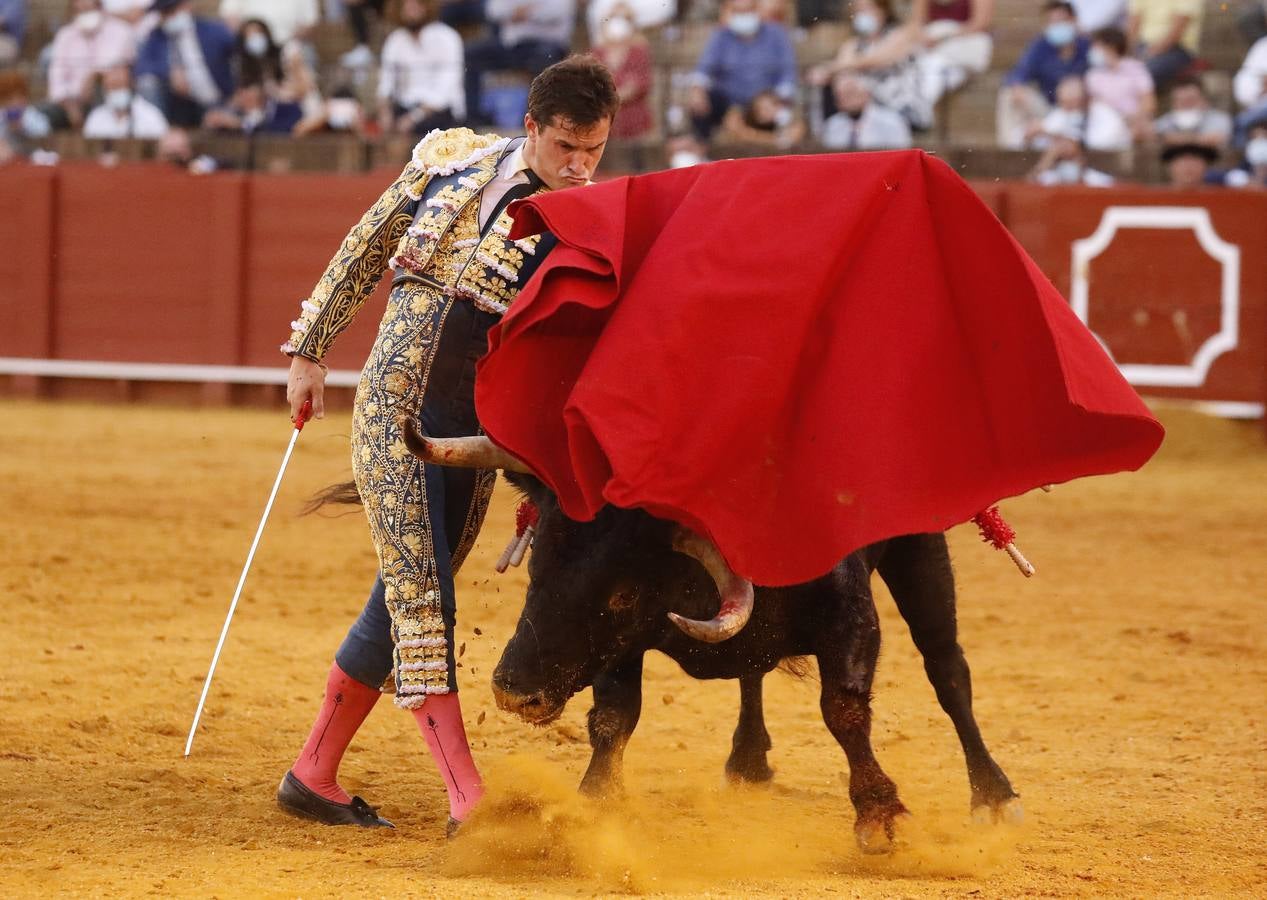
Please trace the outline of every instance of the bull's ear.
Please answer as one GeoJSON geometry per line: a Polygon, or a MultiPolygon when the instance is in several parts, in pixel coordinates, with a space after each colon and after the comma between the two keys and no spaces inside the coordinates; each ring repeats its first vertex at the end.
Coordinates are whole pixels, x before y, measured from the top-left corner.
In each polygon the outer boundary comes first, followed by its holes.
{"type": "Polygon", "coordinates": [[[532,474],[516,472],[505,470],[503,474],[506,480],[527,499],[536,505],[539,509],[543,509],[556,501],[552,491],[538,478],[532,474]]]}

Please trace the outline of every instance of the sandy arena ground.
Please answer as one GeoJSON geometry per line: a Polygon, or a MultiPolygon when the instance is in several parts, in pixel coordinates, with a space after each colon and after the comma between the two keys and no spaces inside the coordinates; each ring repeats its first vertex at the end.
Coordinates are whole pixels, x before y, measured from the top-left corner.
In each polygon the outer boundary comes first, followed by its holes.
{"type": "Polygon", "coordinates": [[[486,683],[518,612],[525,575],[494,576],[491,564],[512,526],[512,496],[500,489],[482,541],[458,579],[465,710],[476,753],[493,787],[487,804],[457,842],[444,841],[445,793],[409,717],[383,702],[344,761],[344,785],[379,805],[398,830],[369,833],[302,823],[277,812],[272,793],[303,740],[320,699],[330,656],[365,597],[375,566],[360,513],[334,519],[296,517],[303,497],[347,473],[347,416],[335,415],[304,432],[234,624],[192,758],[180,754],[214,643],[290,428],[281,413],[2,402],[0,413],[0,895],[498,896],[659,893],[744,897],[1262,896],[1267,889],[1267,540],[1267,450],[1259,427],[1167,411],[1168,444],[1145,472],[1086,481],[1004,504],[1039,575],[1028,583],[966,527],[952,533],[960,586],[962,639],[974,670],[978,716],[990,747],[1023,796],[1028,821],[1017,829],[970,826],[962,756],[890,599],[878,596],[886,637],[875,698],[877,753],[917,818],[901,852],[864,858],[853,845],[842,754],[819,719],[815,683],[776,673],[766,684],[776,781],[771,789],[729,789],[721,777],[737,707],[737,684],[691,682],[664,657],[649,657],[643,721],[627,752],[629,800],[605,809],[578,798],[574,789],[588,757],[583,718],[589,698],[577,697],[561,721],[537,731],[495,710],[486,683]]]}

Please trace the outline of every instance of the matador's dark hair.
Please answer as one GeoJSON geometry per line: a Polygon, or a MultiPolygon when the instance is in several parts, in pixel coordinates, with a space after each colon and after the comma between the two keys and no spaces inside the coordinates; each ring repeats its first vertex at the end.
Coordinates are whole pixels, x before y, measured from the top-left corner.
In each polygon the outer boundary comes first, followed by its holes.
{"type": "Polygon", "coordinates": [[[527,113],[541,126],[565,124],[587,129],[605,119],[613,119],[621,102],[611,72],[593,56],[573,55],[544,69],[531,83],[528,98],[527,113]]]}

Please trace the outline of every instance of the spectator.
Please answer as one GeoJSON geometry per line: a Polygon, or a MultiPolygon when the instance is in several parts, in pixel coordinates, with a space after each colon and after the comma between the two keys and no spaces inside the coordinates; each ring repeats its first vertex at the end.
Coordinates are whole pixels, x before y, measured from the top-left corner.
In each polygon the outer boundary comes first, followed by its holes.
{"type": "Polygon", "coordinates": [[[622,2],[609,6],[609,12],[602,22],[600,37],[592,52],[612,73],[621,101],[620,109],[611,126],[610,136],[615,139],[629,140],[647,136],[654,129],[654,118],[649,102],[653,81],[653,63],[648,42],[638,30],[632,7],[622,2]]]}
{"type": "Polygon", "coordinates": [[[135,51],[134,37],[130,27],[122,21],[108,16],[102,11],[100,0],[71,0],[68,11],[70,20],[57,31],[51,45],[48,75],[48,105],[44,108],[55,128],[82,128],[86,111],[93,105],[99,76],[107,69],[131,61],[135,51]]]}
{"type": "Polygon", "coordinates": [[[791,107],[783,102],[773,91],[765,91],[755,96],[746,107],[732,106],[725,115],[721,128],[722,140],[736,143],[762,145],[780,149],[789,149],[801,141],[805,133],[804,123],[791,107]]]}
{"type": "Polygon", "coordinates": [[[468,44],[466,51],[466,110],[469,117],[481,122],[487,119],[481,104],[484,74],[496,71],[516,70],[532,78],[549,65],[562,59],[568,54],[576,17],[576,0],[487,0],[485,11],[488,20],[496,26],[496,36],[468,44]]]}
{"type": "Polygon", "coordinates": [[[1049,148],[1055,139],[1066,138],[1084,144],[1087,129],[1088,111],[1088,99],[1084,80],[1081,76],[1071,75],[1063,79],[1057,87],[1055,107],[1040,121],[1032,124],[1027,135],[1027,145],[1042,149],[1049,148]]]}
{"type": "Polygon", "coordinates": [[[193,16],[190,0],[155,0],[151,9],[159,13],[160,20],[140,48],[135,69],[138,91],[162,110],[169,123],[181,127],[198,127],[206,111],[233,95],[234,83],[231,68],[235,44],[233,33],[219,21],[193,16]]]}
{"type": "Polygon", "coordinates": [[[124,64],[107,70],[102,77],[104,102],[89,113],[84,125],[83,137],[94,140],[111,140],[132,138],[144,140],[158,140],[168,129],[168,125],[160,110],[150,102],[135,94],[130,69],[124,64]]]}
{"type": "Polygon", "coordinates": [[[1249,123],[1267,114],[1267,36],[1253,44],[1234,79],[1233,86],[1234,97],[1243,110],[1236,118],[1236,143],[1240,146],[1244,141],[1249,123]]]}
{"type": "Polygon", "coordinates": [[[19,58],[26,29],[26,0],[0,0],[0,68],[13,64],[19,58]]]}
{"type": "Polygon", "coordinates": [[[1218,180],[1208,178],[1210,168],[1218,159],[1219,152],[1210,147],[1198,144],[1176,144],[1164,147],[1161,157],[1166,169],[1169,185],[1179,189],[1196,189],[1211,183],[1220,184],[1218,180]]]}
{"type": "Polygon", "coordinates": [[[219,11],[220,18],[234,31],[238,31],[247,20],[263,20],[277,44],[285,45],[294,40],[305,43],[310,39],[313,30],[320,19],[316,0],[222,0],[219,11]]]}
{"type": "Polygon", "coordinates": [[[323,131],[338,133],[365,134],[365,115],[354,89],[349,85],[342,85],[334,90],[329,99],[324,101],[316,115],[308,116],[297,125],[293,133],[297,136],[323,131]]]}
{"type": "Polygon", "coordinates": [[[909,148],[912,144],[912,134],[908,123],[900,114],[875,102],[865,80],[845,71],[834,77],[832,85],[837,112],[824,121],[821,142],[827,148],[833,150],[864,150],[909,148]]]}
{"type": "Polygon", "coordinates": [[[47,116],[37,108],[29,103],[30,92],[27,78],[17,70],[0,70],[0,157],[27,156],[34,147],[34,143],[46,137],[52,130],[47,116]]]}
{"type": "Polygon", "coordinates": [[[995,0],[915,0],[912,19],[920,30],[924,53],[918,57],[922,80],[922,94],[934,106],[942,96],[962,87],[971,76],[981,74],[989,68],[994,43],[990,34],[995,12],[995,0]]]}
{"type": "Polygon", "coordinates": [[[290,134],[303,118],[302,107],[298,102],[279,100],[275,95],[271,95],[262,83],[240,85],[227,104],[208,110],[204,117],[203,124],[205,128],[247,134],[290,134]]]}
{"type": "Polygon", "coordinates": [[[1154,134],[1165,144],[1199,144],[1212,147],[1221,151],[1227,147],[1231,139],[1233,125],[1231,117],[1225,112],[1211,108],[1200,79],[1194,76],[1182,76],[1172,83],[1170,94],[1170,111],[1154,123],[1154,134]]]}
{"type": "Polygon", "coordinates": [[[1224,176],[1223,183],[1229,187],[1248,188],[1262,190],[1267,189],[1267,117],[1251,122],[1248,129],[1248,137],[1241,166],[1229,172],[1224,176]]]}
{"type": "Polygon", "coordinates": [[[287,111],[292,103],[300,106],[306,119],[321,116],[323,106],[315,75],[309,68],[300,44],[296,40],[280,47],[275,41],[267,23],[261,19],[249,19],[242,23],[235,42],[234,65],[235,83],[240,86],[261,85],[267,101],[287,111]]]}
{"type": "Polygon", "coordinates": [[[1152,77],[1143,62],[1126,56],[1127,40],[1125,34],[1117,27],[1108,27],[1093,33],[1086,81],[1089,103],[1086,143],[1093,150],[1127,150],[1135,140],[1147,140],[1152,134],[1152,121],[1156,113],[1156,99],[1152,77]]]}
{"type": "Polygon", "coordinates": [[[384,7],[384,0],[342,0],[356,44],[354,48],[341,56],[340,63],[344,67],[354,69],[367,69],[374,63],[374,56],[369,46],[370,40],[370,12],[382,17],[384,7]]]}
{"type": "Polygon", "coordinates": [[[379,121],[384,132],[424,134],[435,128],[450,128],[466,118],[466,98],[463,85],[464,64],[462,39],[453,28],[438,20],[438,0],[403,0],[399,9],[398,27],[391,32],[383,46],[381,70],[378,87],[379,121]]]}
{"type": "Polygon", "coordinates": [[[1076,14],[1076,20],[1079,31],[1085,34],[1091,34],[1107,27],[1125,28],[1128,20],[1128,0],[1070,0],[1076,14]]]}
{"type": "Polygon", "coordinates": [[[1027,135],[1034,131],[1033,126],[1045,116],[1055,98],[1057,86],[1069,75],[1083,75],[1086,71],[1090,40],[1078,35],[1073,8],[1070,3],[1059,0],[1048,0],[1043,7],[1045,30],[1028,45],[1017,65],[1006,77],[1000,94],[996,121],[1000,147],[1017,150],[1024,145],[1027,135]]]}
{"type": "Polygon", "coordinates": [[[1238,27],[1244,39],[1251,45],[1267,35],[1267,0],[1241,0],[1241,10],[1237,17],[1238,27]]]}
{"type": "Polygon", "coordinates": [[[782,25],[762,21],[757,10],[757,0],[728,0],[723,11],[722,23],[711,35],[696,66],[689,101],[693,132],[704,142],[720,124],[732,106],[746,107],[759,93],[773,91],[782,103],[790,104],[796,95],[797,63],[790,37],[782,25]]]}
{"type": "Polygon", "coordinates": [[[1199,42],[1204,0],[1129,0],[1129,33],[1134,43],[1138,44],[1149,71],[1159,89],[1166,89],[1171,81],[1194,62],[1199,42]]]}
{"type": "Polygon", "coordinates": [[[195,156],[190,135],[185,129],[171,127],[158,143],[157,154],[159,161],[170,163],[195,175],[206,175],[224,167],[220,162],[208,155],[195,156]]]}
{"type": "MultiPolygon", "coordinates": [[[[851,0],[852,24],[855,36],[845,42],[832,62],[811,70],[811,81],[824,86],[839,72],[852,72],[863,77],[876,101],[902,114],[914,129],[926,129],[932,125],[933,105],[924,94],[917,56],[920,46],[917,22],[902,23],[895,13],[893,0],[851,0]]],[[[828,93],[826,105],[829,114],[834,112],[832,97],[828,93]]]]}
{"type": "Polygon", "coordinates": [[[587,29],[591,43],[597,45],[603,38],[603,30],[605,22],[614,15],[622,15],[630,19],[636,30],[640,32],[665,25],[674,20],[678,10],[678,0],[591,0],[585,6],[587,29]]]}
{"type": "Polygon", "coordinates": [[[1091,168],[1087,165],[1085,144],[1071,136],[1055,137],[1029,178],[1044,187],[1080,185],[1094,187],[1109,187],[1115,183],[1114,178],[1107,173],[1091,168]]]}

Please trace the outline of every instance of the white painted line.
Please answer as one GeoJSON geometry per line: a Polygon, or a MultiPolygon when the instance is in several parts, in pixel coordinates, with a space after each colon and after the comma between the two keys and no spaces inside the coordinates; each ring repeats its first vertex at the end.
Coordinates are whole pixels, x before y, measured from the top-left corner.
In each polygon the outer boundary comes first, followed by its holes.
{"type": "MultiPolygon", "coordinates": [[[[174,382],[251,384],[287,384],[287,369],[280,367],[223,366],[39,359],[0,357],[0,374],[51,377],[174,382]]],[[[360,373],[350,370],[329,370],[326,385],[338,387],[356,387],[359,381],[360,373]]]]}

